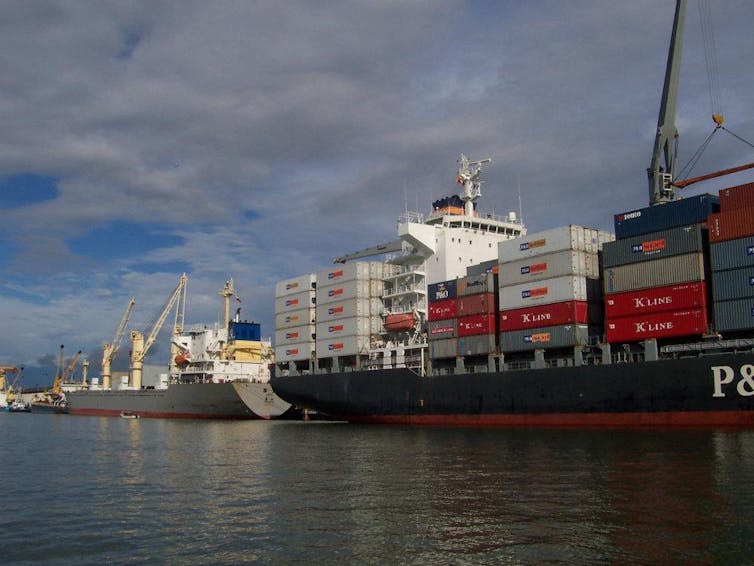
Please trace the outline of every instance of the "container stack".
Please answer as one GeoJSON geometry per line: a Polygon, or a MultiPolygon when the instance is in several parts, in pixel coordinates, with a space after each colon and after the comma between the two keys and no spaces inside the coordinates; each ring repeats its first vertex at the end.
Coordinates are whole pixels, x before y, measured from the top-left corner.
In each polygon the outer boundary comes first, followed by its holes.
{"type": "Polygon", "coordinates": [[[431,358],[435,360],[449,359],[459,356],[484,356],[495,353],[497,348],[496,339],[498,331],[496,319],[497,301],[496,297],[497,279],[494,273],[488,272],[428,285],[428,297],[429,345],[431,358]]]}
{"type": "Polygon", "coordinates": [[[383,309],[381,298],[384,292],[383,271],[383,262],[355,262],[317,273],[316,308],[316,351],[317,359],[359,355],[366,352],[371,346],[372,337],[381,334],[383,309]]]}
{"type": "Polygon", "coordinates": [[[316,274],[308,274],[276,283],[275,293],[275,358],[277,363],[284,363],[304,361],[310,360],[315,347],[315,304],[316,274]]]}
{"type": "Polygon", "coordinates": [[[699,336],[708,330],[707,283],[705,260],[707,215],[718,208],[718,199],[712,195],[701,195],[615,216],[617,239],[603,247],[606,340],[611,343],[627,343],[650,339],[699,336]]]}
{"type": "Polygon", "coordinates": [[[499,304],[500,348],[503,353],[529,351],[537,349],[562,348],[586,344],[590,335],[600,330],[596,326],[602,324],[599,253],[604,243],[615,239],[611,233],[578,226],[571,225],[529,235],[524,239],[506,241],[499,243],[499,304]]]}
{"type": "Polygon", "coordinates": [[[727,332],[752,329],[754,325],[754,221],[754,182],[720,191],[720,212],[709,216],[710,259],[712,272],[712,296],[716,332],[727,332]]]}

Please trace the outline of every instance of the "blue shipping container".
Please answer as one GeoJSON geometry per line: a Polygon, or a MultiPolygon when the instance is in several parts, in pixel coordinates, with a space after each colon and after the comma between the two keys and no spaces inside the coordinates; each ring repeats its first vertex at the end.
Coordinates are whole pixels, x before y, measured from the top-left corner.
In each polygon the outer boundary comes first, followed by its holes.
{"type": "Polygon", "coordinates": [[[428,285],[428,302],[433,302],[457,298],[457,285],[456,280],[451,280],[443,282],[428,285]]]}
{"type": "Polygon", "coordinates": [[[685,198],[664,204],[644,208],[615,215],[614,220],[616,239],[628,238],[680,226],[706,222],[709,215],[713,213],[719,212],[719,199],[716,195],[704,194],[696,196],[685,198]]]}
{"type": "Polygon", "coordinates": [[[229,340],[246,341],[260,341],[261,337],[261,328],[259,323],[239,322],[230,322],[229,327],[229,340]]]}

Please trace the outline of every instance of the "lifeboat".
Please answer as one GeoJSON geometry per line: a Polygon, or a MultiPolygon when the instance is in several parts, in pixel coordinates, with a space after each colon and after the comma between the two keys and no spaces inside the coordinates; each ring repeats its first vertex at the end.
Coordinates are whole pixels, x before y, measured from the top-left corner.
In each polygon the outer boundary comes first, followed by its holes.
{"type": "Polygon", "coordinates": [[[180,353],[175,356],[174,361],[177,366],[184,366],[189,364],[190,362],[190,355],[187,353],[180,353]]]}
{"type": "Polygon", "coordinates": [[[385,327],[388,332],[406,332],[413,329],[416,321],[413,313],[402,313],[398,314],[388,314],[385,319],[385,327]]]}

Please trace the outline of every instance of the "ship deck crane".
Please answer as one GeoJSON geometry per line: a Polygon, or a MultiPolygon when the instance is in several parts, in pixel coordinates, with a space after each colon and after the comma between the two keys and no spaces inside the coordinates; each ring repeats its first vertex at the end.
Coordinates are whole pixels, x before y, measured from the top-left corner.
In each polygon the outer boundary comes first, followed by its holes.
{"type": "Polygon", "coordinates": [[[14,394],[16,390],[16,385],[20,378],[22,369],[14,366],[0,366],[0,392],[6,392],[6,402],[10,404],[14,398],[14,394]],[[17,375],[12,383],[7,383],[7,375],[14,372],[17,375]]]}
{"type": "MultiPolygon", "coordinates": [[[[80,349],[72,358],[64,370],[56,375],[51,392],[55,394],[62,394],[62,385],[72,373],[75,366],[82,352],[80,349]]],[[[63,347],[61,344],[61,360],[62,358],[63,347]]]]}
{"type": "Polygon", "coordinates": [[[132,297],[129,301],[125,311],[117,328],[114,340],[103,345],[103,355],[101,369],[103,390],[111,389],[111,378],[112,372],[111,368],[112,362],[117,354],[127,324],[129,320],[135,305],[135,298],[132,297]]]}
{"type": "Polygon", "coordinates": [[[155,340],[173,306],[178,302],[173,333],[177,334],[182,332],[185,309],[185,292],[187,277],[185,273],[181,276],[178,284],[172,293],[157,321],[145,340],[144,334],[136,330],[131,331],[132,348],[130,373],[131,379],[131,388],[140,389],[142,382],[143,362],[148,352],[155,340]]]}
{"type": "MultiPolygon", "coordinates": [[[[658,120],[656,136],[650,165],[647,170],[649,183],[649,205],[653,206],[676,200],[675,188],[683,189],[697,182],[719,177],[748,169],[754,168],[754,163],[747,164],[679,181],[675,180],[676,170],[676,157],[679,134],[675,124],[675,113],[680,72],[684,24],[687,0],[676,0],[676,5],[673,28],[669,49],[665,78],[658,120]]],[[[721,129],[725,129],[723,125],[724,119],[722,115],[713,112],[712,118],[716,126],[713,133],[721,129]]]]}

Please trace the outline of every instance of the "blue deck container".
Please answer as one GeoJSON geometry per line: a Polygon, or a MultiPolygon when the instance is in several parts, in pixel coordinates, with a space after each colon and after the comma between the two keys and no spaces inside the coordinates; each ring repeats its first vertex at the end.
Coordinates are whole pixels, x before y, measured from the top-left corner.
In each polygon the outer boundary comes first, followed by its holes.
{"type": "Polygon", "coordinates": [[[229,340],[246,341],[260,341],[261,337],[261,328],[259,323],[249,322],[230,322],[229,327],[229,340]]]}
{"type": "Polygon", "coordinates": [[[697,195],[699,196],[688,197],[664,204],[644,208],[615,215],[614,220],[616,239],[629,238],[675,227],[706,222],[709,215],[719,211],[719,196],[709,194],[697,195]]]}

